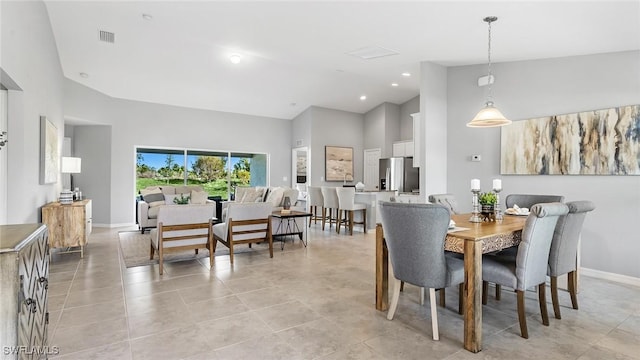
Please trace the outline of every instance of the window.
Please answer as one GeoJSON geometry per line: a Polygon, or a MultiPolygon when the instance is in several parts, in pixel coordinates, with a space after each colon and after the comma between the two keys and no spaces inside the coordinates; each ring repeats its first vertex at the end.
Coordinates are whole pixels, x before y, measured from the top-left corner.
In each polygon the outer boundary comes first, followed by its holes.
{"type": "Polygon", "coordinates": [[[136,194],[143,188],[150,186],[167,184],[172,185],[200,185],[211,196],[219,196],[224,200],[228,200],[234,191],[236,186],[267,186],[267,154],[237,153],[180,149],[139,148],[135,151],[137,156],[136,167],[136,194]]]}

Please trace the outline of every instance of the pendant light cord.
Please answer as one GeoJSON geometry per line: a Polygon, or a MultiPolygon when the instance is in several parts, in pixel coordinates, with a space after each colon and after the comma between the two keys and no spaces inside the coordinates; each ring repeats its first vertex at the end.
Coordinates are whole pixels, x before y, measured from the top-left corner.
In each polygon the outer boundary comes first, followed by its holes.
{"type": "Polygon", "coordinates": [[[488,91],[487,102],[489,102],[493,103],[492,96],[492,83],[493,83],[491,67],[491,23],[496,20],[498,19],[494,17],[488,17],[484,19],[488,24],[488,85],[488,91]]]}

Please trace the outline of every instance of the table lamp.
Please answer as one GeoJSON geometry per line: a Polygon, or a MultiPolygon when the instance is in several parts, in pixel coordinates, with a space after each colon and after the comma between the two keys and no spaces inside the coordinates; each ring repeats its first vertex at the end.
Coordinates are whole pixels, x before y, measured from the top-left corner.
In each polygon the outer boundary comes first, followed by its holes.
{"type": "MultiPolygon", "coordinates": [[[[70,174],[70,189],[63,189],[60,195],[60,204],[69,204],[73,202],[74,198],[74,194],[71,190],[73,187],[73,176],[72,174],[81,172],[81,158],[75,157],[62,157],[61,166],[61,172],[70,174]]],[[[80,192],[76,189],[77,193],[75,197],[79,200],[80,198],[80,192]]]]}

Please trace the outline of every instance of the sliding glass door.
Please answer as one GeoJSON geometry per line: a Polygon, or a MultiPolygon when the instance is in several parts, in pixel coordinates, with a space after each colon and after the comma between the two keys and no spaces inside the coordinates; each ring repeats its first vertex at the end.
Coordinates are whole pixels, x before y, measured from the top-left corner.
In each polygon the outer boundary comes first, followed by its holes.
{"type": "Polygon", "coordinates": [[[137,148],[136,175],[136,194],[143,188],[156,185],[181,185],[185,184],[202,186],[209,196],[218,196],[227,201],[235,191],[235,186],[267,186],[267,178],[268,158],[267,154],[243,153],[194,150],[182,149],[137,148]]]}

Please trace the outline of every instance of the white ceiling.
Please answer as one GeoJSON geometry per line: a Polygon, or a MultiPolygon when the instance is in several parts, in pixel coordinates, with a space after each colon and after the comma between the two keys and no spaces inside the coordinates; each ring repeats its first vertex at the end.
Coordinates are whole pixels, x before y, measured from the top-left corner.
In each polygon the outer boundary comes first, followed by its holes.
{"type": "Polygon", "coordinates": [[[487,63],[487,26],[481,19],[492,14],[500,18],[492,26],[492,59],[497,62],[559,57],[640,49],[640,0],[630,1],[468,1],[379,2],[355,1],[242,2],[238,1],[45,1],[49,14],[65,76],[113,97],[205,109],[291,119],[312,105],[363,113],[385,101],[400,104],[419,94],[420,61],[430,61],[449,66],[487,63]],[[397,51],[398,55],[369,60],[354,57],[345,53],[369,46],[378,46],[397,51]],[[115,32],[115,45],[98,41],[98,30],[115,32]],[[245,56],[239,65],[231,64],[227,57],[235,51],[245,56]],[[151,22],[143,19],[142,14],[153,15],[151,22]],[[402,77],[401,72],[411,72],[411,77],[402,77]],[[366,94],[367,101],[358,100],[361,94],[366,94]],[[89,74],[88,78],[81,78],[80,72],[89,74]]]}

